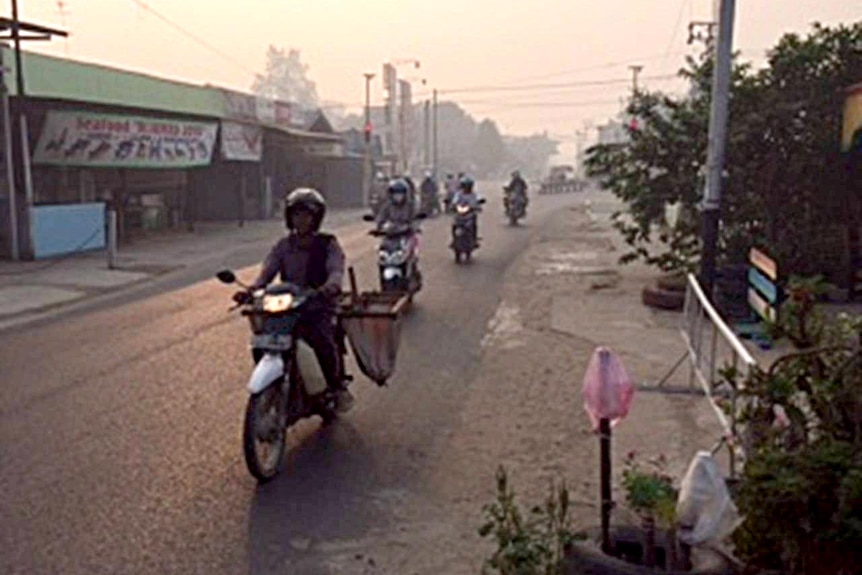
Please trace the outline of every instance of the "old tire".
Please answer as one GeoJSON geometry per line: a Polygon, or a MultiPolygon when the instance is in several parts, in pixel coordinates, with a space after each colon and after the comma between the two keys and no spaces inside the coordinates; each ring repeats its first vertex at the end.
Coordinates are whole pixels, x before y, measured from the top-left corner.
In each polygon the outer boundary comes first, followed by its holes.
{"type": "Polygon", "coordinates": [[[643,304],[653,308],[671,311],[681,311],[684,305],[685,292],[670,291],[655,287],[645,286],[642,291],[642,300],[643,304]]]}
{"type": "Polygon", "coordinates": [[[672,275],[662,276],[657,280],[656,285],[662,290],[674,292],[685,292],[687,288],[687,284],[688,280],[686,275],[674,274],[672,275]]]}
{"type": "MultiPolygon", "coordinates": [[[[655,575],[659,573],[674,575],[732,575],[734,571],[728,559],[716,551],[705,549],[695,551],[696,555],[697,568],[688,570],[666,570],[660,567],[648,567],[628,562],[603,553],[600,547],[600,530],[590,530],[588,540],[574,543],[567,551],[562,566],[562,574],[567,575],[655,575]]],[[[611,539],[616,544],[642,541],[642,532],[639,528],[631,526],[617,526],[611,528],[611,539]]],[[[666,544],[667,536],[659,530],[656,534],[657,545],[666,544]]]]}

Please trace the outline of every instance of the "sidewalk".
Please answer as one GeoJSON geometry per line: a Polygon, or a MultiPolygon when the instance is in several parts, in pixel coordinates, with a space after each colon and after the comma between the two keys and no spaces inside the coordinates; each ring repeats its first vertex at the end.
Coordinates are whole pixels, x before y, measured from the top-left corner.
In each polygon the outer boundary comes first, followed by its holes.
{"type": "MultiPolygon", "coordinates": [[[[195,232],[179,231],[167,231],[137,239],[119,249],[115,269],[108,269],[106,250],[92,251],[59,258],[24,262],[0,260],[0,330],[25,323],[31,318],[61,311],[71,305],[112,293],[123,291],[193,265],[256,245],[260,245],[262,258],[266,249],[284,233],[284,222],[278,218],[264,221],[248,221],[241,227],[235,222],[204,222],[195,224],[195,232]]],[[[326,227],[331,229],[360,221],[363,209],[331,210],[327,216],[326,227]]]]}
{"type": "MultiPolygon", "coordinates": [[[[478,537],[482,506],[494,500],[495,470],[504,465],[519,503],[528,508],[544,501],[551,481],[565,481],[569,493],[573,520],[577,528],[593,527],[599,523],[599,441],[584,411],[581,390],[586,368],[597,345],[608,347],[620,356],[633,383],[658,383],[686,350],[678,329],[681,313],[651,309],[641,303],[641,290],[660,273],[642,264],[618,265],[623,248],[621,235],[610,226],[610,214],[619,207],[612,195],[591,190],[580,197],[582,204],[560,209],[540,226],[529,227],[530,245],[506,270],[497,310],[482,341],[476,378],[470,381],[455,430],[443,440],[442,457],[426,463],[432,472],[428,486],[455,516],[452,532],[429,544],[434,549],[447,549],[445,556],[423,556],[424,566],[410,565],[416,572],[476,573],[494,545],[478,537]]],[[[680,479],[698,450],[710,450],[724,433],[706,397],[636,391],[628,416],[613,429],[613,457],[615,521],[630,520],[618,485],[627,452],[638,452],[640,460],[664,455],[668,473],[680,479]]],[[[688,385],[688,371],[682,368],[672,376],[668,384],[683,387],[688,385]]],[[[728,458],[722,452],[718,458],[723,465],[728,458]]]]}

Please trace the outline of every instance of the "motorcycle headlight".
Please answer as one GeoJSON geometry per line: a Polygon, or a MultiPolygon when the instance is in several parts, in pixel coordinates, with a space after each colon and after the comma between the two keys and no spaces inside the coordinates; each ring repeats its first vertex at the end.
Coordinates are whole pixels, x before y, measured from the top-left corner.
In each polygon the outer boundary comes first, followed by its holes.
{"type": "Polygon", "coordinates": [[[401,270],[396,267],[388,267],[383,270],[383,278],[388,281],[396,278],[401,276],[401,270]]]}
{"type": "Polygon", "coordinates": [[[294,302],[294,296],[291,294],[280,294],[278,295],[265,295],[262,303],[263,311],[270,313],[278,313],[286,311],[290,309],[294,302]]]}
{"type": "Polygon", "coordinates": [[[460,205],[456,207],[456,210],[459,215],[465,215],[469,213],[470,209],[470,207],[465,205],[460,205]]]}

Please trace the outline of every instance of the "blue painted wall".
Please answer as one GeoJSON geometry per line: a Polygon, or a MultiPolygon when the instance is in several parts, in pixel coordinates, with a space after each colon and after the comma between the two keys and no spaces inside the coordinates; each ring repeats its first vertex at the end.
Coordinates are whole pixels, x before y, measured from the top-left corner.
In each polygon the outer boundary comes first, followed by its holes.
{"type": "Polygon", "coordinates": [[[88,203],[83,204],[48,205],[32,207],[32,233],[34,245],[34,257],[38,259],[82,251],[106,248],[105,227],[105,203],[88,203]]]}

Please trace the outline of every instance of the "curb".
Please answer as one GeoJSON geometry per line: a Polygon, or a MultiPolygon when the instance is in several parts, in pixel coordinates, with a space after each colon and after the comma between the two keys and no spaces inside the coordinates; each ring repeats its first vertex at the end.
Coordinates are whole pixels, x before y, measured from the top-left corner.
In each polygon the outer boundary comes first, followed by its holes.
{"type": "MultiPolygon", "coordinates": [[[[79,297],[66,301],[0,316],[0,334],[15,328],[25,328],[73,314],[85,312],[125,298],[134,298],[150,290],[158,291],[163,286],[178,283],[177,289],[201,281],[205,278],[183,281],[181,278],[195,268],[213,267],[216,263],[228,258],[236,257],[252,260],[250,254],[247,258],[241,254],[253,251],[256,255],[250,263],[241,265],[245,267],[259,265],[262,258],[275,241],[270,237],[245,240],[238,236],[235,249],[186,263],[170,265],[148,264],[153,268],[162,267],[164,271],[149,272],[147,277],[114,287],[88,290],[69,285],[68,289],[76,289],[83,294],[79,297]]],[[[345,230],[355,224],[350,218],[353,214],[346,212],[344,218],[337,220],[333,226],[327,228],[332,231],[345,230]]],[[[116,271],[139,271],[132,265],[125,268],[121,266],[116,271]]]]}

